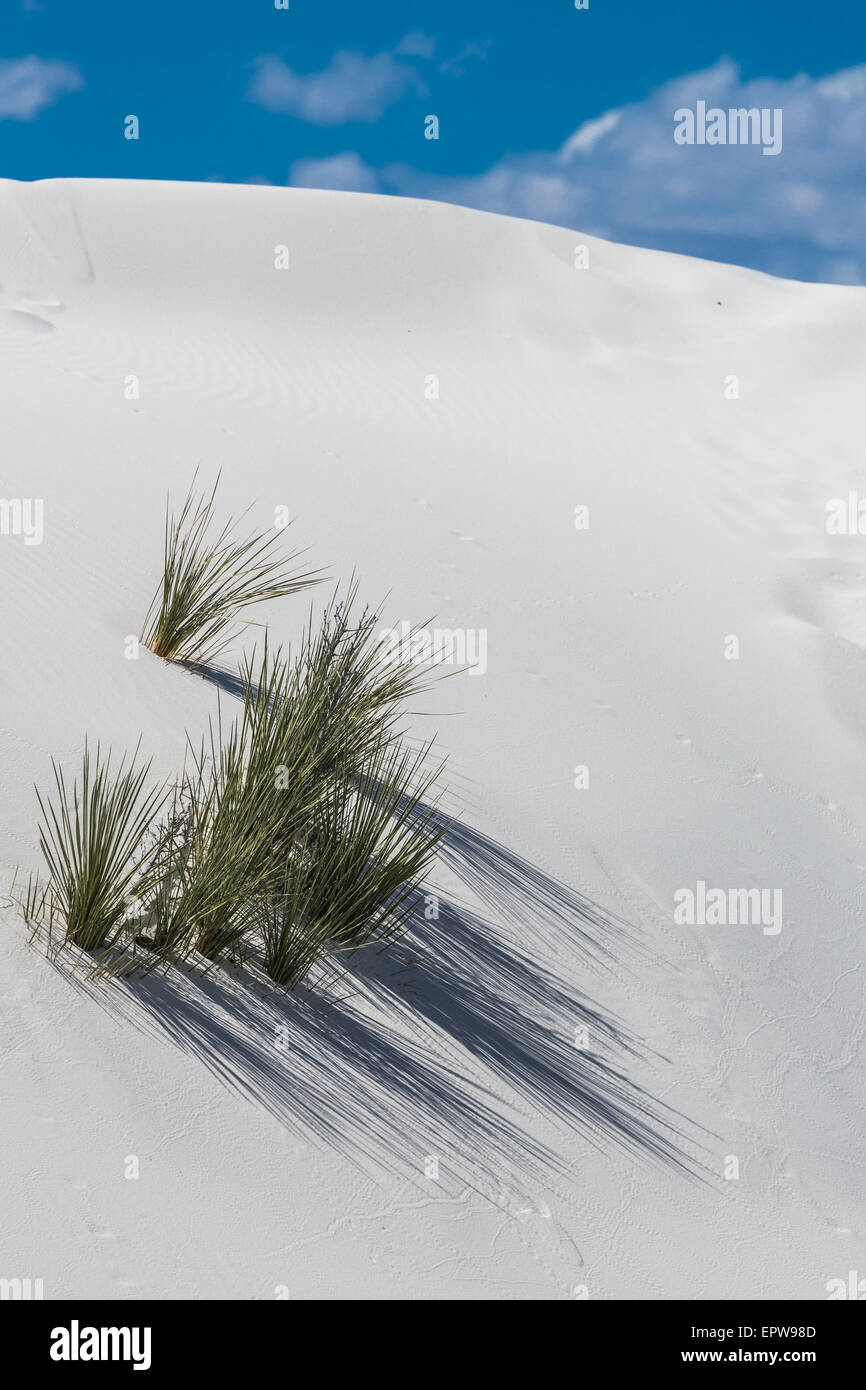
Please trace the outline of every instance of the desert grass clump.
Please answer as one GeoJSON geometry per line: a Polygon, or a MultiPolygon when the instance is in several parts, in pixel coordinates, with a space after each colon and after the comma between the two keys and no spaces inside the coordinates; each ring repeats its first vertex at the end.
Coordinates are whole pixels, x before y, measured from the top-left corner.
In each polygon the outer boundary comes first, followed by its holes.
{"type": "Polygon", "coordinates": [[[190,747],[188,764],[173,794],[166,819],[150,833],[142,902],[150,935],[140,935],[140,942],[154,953],[146,969],[174,962],[196,951],[211,961],[237,953],[246,935],[250,905],[271,870],[270,858],[277,793],[274,783],[260,782],[249,758],[248,728],[240,718],[224,734],[221,723],[210,727],[209,739],[197,749],[190,747]]]}
{"type": "MultiPolygon", "coordinates": [[[[242,660],[238,690],[243,702],[235,719],[224,729],[221,710],[198,748],[189,743],[184,767],[172,790],[145,794],[146,768],[118,767],[85,749],[81,781],[70,792],[55,765],[59,805],[42,801],[41,843],[50,874],[46,884],[31,881],[23,911],[34,927],[62,928],[61,943],[103,951],[96,971],[102,976],[171,967],[184,961],[233,962],[256,950],[275,983],[294,989],[317,965],[334,971],[342,957],[372,939],[385,943],[402,928],[444,828],[437,810],[425,800],[437,776],[426,771],[429,746],[416,756],[403,750],[401,724],[406,699],[428,688],[431,669],[411,659],[411,639],[396,658],[386,654],[377,632],[378,612],[357,609],[358,585],[353,579],[342,597],[337,590],[317,624],[312,616],[295,652],[264,646],[242,660]]],[[[295,572],[274,550],[277,535],[238,539],[236,521],[215,529],[215,486],[205,498],[190,493],[178,517],[166,515],[164,579],[145,620],[141,640],[163,658],[194,666],[212,661],[230,641],[232,624],[243,607],[297,591],[319,579],[295,572]]]]}
{"type": "Polygon", "coordinates": [[[403,697],[423,687],[428,674],[405,662],[386,669],[375,635],[377,616],[368,612],[353,618],[354,584],[342,603],[335,596],[317,629],[310,623],[295,657],[268,646],[244,659],[240,673],[241,711],[228,730],[211,728],[210,745],[192,753],[192,770],[186,773],[152,855],[156,883],[148,905],[153,925],[152,948],[161,961],[196,952],[212,961],[237,956],[303,891],[313,895],[327,892],[341,869],[339,910],[324,914],[317,904],[284,924],[282,952],[289,940],[298,945],[298,921],[304,917],[306,969],[275,970],[280,982],[300,980],[314,961],[337,945],[342,950],[362,937],[366,913],[370,933],[382,934],[386,918],[397,924],[399,884],[414,881],[425,859],[420,849],[433,845],[441,833],[432,812],[422,813],[421,798],[434,780],[421,775],[421,759],[400,751],[397,728],[403,697]],[[366,873],[375,863],[379,869],[378,897],[366,873]]]}
{"type": "Polygon", "coordinates": [[[214,511],[219,477],[209,495],[196,496],[194,482],[178,516],[166,509],[163,576],[145,617],[140,640],[164,660],[199,666],[214,661],[230,642],[241,611],[268,600],[289,595],[319,582],[319,574],[290,569],[300,553],[281,554],[279,532],[239,535],[240,519],[230,518],[220,529],[214,511]]]}
{"type": "Polygon", "coordinates": [[[335,783],[355,773],[377,738],[383,749],[388,740],[397,687],[389,680],[387,701],[383,680],[364,653],[372,630],[369,620],[353,626],[349,606],[330,605],[319,631],[310,627],[295,658],[271,648],[266,639],[260,657],[254,653],[243,660],[240,675],[242,711],[226,730],[220,717],[199,749],[189,748],[187,764],[163,823],[151,834],[147,852],[146,930],[139,941],[154,953],[147,969],[197,952],[211,961],[238,955],[250,934],[252,903],[260,903],[300,841],[310,839],[310,826],[318,825],[335,783]],[[373,700],[370,684],[384,686],[373,700]]]}
{"type": "MultiPolygon", "coordinates": [[[[343,599],[336,594],[326,610],[317,634],[309,626],[301,658],[307,686],[321,693],[325,722],[337,721],[344,732],[348,756],[360,761],[380,743],[383,736],[396,737],[398,721],[405,712],[405,701],[424,692],[444,674],[405,655],[387,655],[378,631],[381,613],[365,607],[359,617],[354,617],[359,585],[353,579],[343,599]]],[[[422,625],[408,633],[401,652],[411,653],[415,635],[424,629],[422,625]]]]}
{"type": "MultiPolygon", "coordinates": [[[[315,629],[311,617],[295,665],[293,698],[285,709],[295,721],[299,716],[295,704],[302,710],[318,756],[325,758],[331,771],[357,769],[382,741],[394,741],[399,735],[399,722],[405,712],[405,701],[427,690],[432,683],[430,666],[421,666],[405,655],[387,656],[377,631],[380,620],[379,612],[366,608],[356,616],[357,583],[353,581],[342,599],[336,592],[315,629]]],[[[402,649],[409,653],[415,629],[402,649]]],[[[432,671],[433,679],[441,678],[441,672],[432,671]]]]}
{"type": "Polygon", "coordinates": [[[136,853],[166,794],[164,789],[145,790],[151,764],[136,767],[137,749],[128,765],[125,758],[113,769],[110,750],[104,757],[98,743],[94,755],[86,742],[80,775],[69,788],[63,770],[52,760],[57,801],[36,791],[43,820],[39,828],[40,847],[49,873],[44,886],[31,879],[24,913],[34,926],[47,922],[51,932],[59,924],[63,932],[62,944],[69,943],[90,952],[111,946],[119,937],[134,906],[133,889],[141,874],[136,853]]]}
{"type": "Polygon", "coordinates": [[[317,964],[323,967],[320,985],[337,974],[340,958],[375,940],[383,947],[399,933],[415,906],[416,896],[445,828],[434,799],[426,801],[440,770],[426,769],[430,746],[413,755],[383,736],[367,754],[364,767],[354,774],[344,769],[329,784],[309,823],[291,846],[279,875],[256,900],[253,919],[260,935],[265,971],[279,985],[295,989],[317,964]]]}
{"type": "Polygon", "coordinates": [[[352,613],[357,589],[353,583],[343,601],[335,595],[316,628],[311,618],[295,657],[270,648],[266,640],[260,657],[254,653],[242,663],[240,684],[243,701],[242,741],[248,752],[248,779],[275,815],[272,830],[272,856],[281,862],[337,777],[356,774],[373,754],[399,739],[399,723],[406,697],[427,688],[429,672],[403,659],[386,665],[376,633],[378,615],[365,610],[358,618],[352,613]],[[271,785],[281,793],[275,802],[264,794],[271,785]]]}

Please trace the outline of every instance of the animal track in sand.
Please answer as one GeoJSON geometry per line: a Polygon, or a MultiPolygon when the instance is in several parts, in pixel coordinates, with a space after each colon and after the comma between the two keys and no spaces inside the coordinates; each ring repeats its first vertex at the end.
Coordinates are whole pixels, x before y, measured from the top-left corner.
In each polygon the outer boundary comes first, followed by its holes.
{"type": "Polygon", "coordinates": [[[552,1214],[548,1205],[542,1200],[536,1200],[523,1193],[515,1193],[503,1187],[493,1200],[496,1205],[512,1217],[523,1220],[527,1217],[539,1217],[545,1220],[552,1220],[552,1214]]]}

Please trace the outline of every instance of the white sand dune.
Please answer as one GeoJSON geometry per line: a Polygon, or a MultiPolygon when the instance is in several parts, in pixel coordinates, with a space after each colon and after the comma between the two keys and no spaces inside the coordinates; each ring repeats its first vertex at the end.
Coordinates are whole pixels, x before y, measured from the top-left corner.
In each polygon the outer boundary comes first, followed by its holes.
{"type": "MultiPolygon", "coordinates": [[[[443,906],[390,956],[358,964],[355,998],[341,1007],[259,1000],[226,976],[89,989],[45,961],[6,898],[0,935],[2,1276],[43,1278],[46,1297],[393,1298],[825,1297],[826,1280],[865,1268],[863,1171],[866,538],[827,534],[824,504],[863,484],[858,402],[866,364],[866,292],[777,281],[743,270],[607,244],[556,228],[415,201],[267,188],[72,180],[0,185],[0,497],[44,500],[43,543],[0,535],[2,600],[0,872],[39,865],[34,784],[48,785],[51,753],[72,765],[87,734],[130,749],[138,741],[167,775],[217,707],[214,686],[152,658],[124,659],[124,637],[137,633],[158,574],[165,494],[223,469],[222,502],[267,526],[282,503],[298,518],[290,537],[386,608],[387,619],[487,631],[488,672],[444,682],[414,726],[450,753],[450,807],[462,815],[435,878],[443,906]],[[782,927],[678,925],[673,894],[697,884],[782,892],[782,927]],[[576,506],[589,507],[589,530],[574,528],[576,506]],[[575,245],[589,247],[589,268],[575,269],[575,245]],[[289,247],[289,270],[273,266],[278,245],[289,247]]],[[[308,610],[305,596],[260,613],[280,640],[296,638],[308,610]]]]}

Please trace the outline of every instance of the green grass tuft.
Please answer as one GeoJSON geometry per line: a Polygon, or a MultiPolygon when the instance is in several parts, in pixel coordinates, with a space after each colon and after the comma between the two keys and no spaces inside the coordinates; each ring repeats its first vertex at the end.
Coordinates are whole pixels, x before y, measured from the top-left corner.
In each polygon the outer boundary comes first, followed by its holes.
{"type": "Polygon", "coordinates": [[[45,915],[52,924],[59,920],[64,929],[64,940],[91,952],[111,944],[119,936],[128,912],[133,885],[140,874],[136,854],[148,825],[153,821],[166,794],[164,789],[145,792],[150,763],[135,769],[136,753],[127,767],[125,757],[114,771],[111,767],[111,752],[104,759],[98,744],[94,755],[85,743],[81,773],[69,789],[62,769],[52,760],[56,792],[56,803],[36,790],[41,812],[40,847],[49,871],[48,881],[40,892],[33,885],[28,896],[30,919],[45,915]]]}
{"type": "Polygon", "coordinates": [[[446,827],[434,801],[425,801],[439,772],[424,771],[430,746],[413,755],[384,738],[368,752],[363,769],[357,774],[341,773],[330,783],[311,820],[289,850],[281,872],[256,900],[253,919],[262,942],[265,970],[276,983],[293,989],[305,979],[314,965],[329,959],[333,971],[336,960],[375,939],[383,946],[393,939],[414,909],[417,892],[446,827]]]}
{"type": "Polygon", "coordinates": [[[179,516],[166,509],[163,578],[145,617],[140,640],[163,659],[199,666],[214,661],[230,642],[241,610],[271,599],[286,596],[320,582],[318,573],[290,569],[299,553],[280,554],[281,533],[238,536],[239,520],[230,519],[219,529],[214,516],[218,478],[209,495],[196,497],[193,483],[179,516]]]}

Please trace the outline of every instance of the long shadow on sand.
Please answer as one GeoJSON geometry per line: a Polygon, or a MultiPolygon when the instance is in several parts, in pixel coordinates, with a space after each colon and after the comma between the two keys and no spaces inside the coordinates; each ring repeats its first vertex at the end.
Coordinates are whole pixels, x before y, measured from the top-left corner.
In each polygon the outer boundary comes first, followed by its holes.
{"type": "MultiPolygon", "coordinates": [[[[478,830],[458,821],[447,830],[439,855],[476,903],[472,908],[440,897],[434,911],[420,895],[406,933],[388,953],[366,948],[351,959],[348,997],[336,1002],[269,991],[254,967],[200,973],[194,969],[127,979],[109,990],[84,985],[103,1005],[194,1056],[222,1081],[298,1133],[317,1137],[370,1171],[385,1169],[417,1178],[428,1155],[438,1156],[444,1179],[486,1187],[507,1177],[518,1182],[566,1166],[556,1134],[566,1128],[604,1150],[617,1149],[697,1178],[707,1174],[697,1154],[705,1137],[630,1079],[626,1070],[646,1049],[571,983],[578,970],[619,968],[633,941],[628,925],[478,830]]],[[[208,676],[228,694],[238,693],[233,676],[217,671],[208,676]]]]}
{"type": "MultiPolygon", "coordinates": [[[[522,1098],[530,1112],[542,1112],[599,1146],[610,1145],[690,1172],[696,1167],[687,1156],[682,1119],[656,1102],[628,1078],[623,1066],[641,1056],[640,1044],[585,995],[503,938],[502,929],[464,907],[457,908],[439,900],[438,918],[428,921],[421,903],[396,953],[361,952],[354,961],[354,972],[386,1009],[407,1012],[475,1061],[474,1069],[498,1078],[500,1089],[522,1098]]],[[[574,963],[573,951],[563,961],[574,963]]]]}

